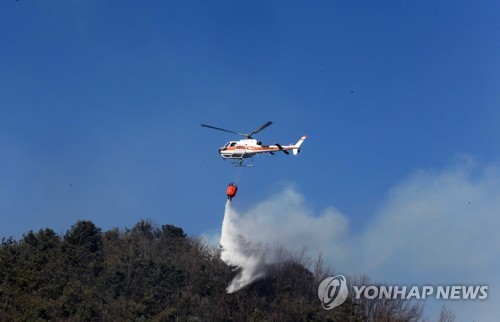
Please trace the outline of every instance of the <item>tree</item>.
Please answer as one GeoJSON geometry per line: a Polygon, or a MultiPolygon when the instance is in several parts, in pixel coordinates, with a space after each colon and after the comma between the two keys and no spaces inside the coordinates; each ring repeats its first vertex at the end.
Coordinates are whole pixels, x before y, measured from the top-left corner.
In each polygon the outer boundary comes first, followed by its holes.
{"type": "MultiPolygon", "coordinates": [[[[389,301],[347,298],[344,304],[332,311],[324,310],[317,297],[318,286],[322,279],[333,274],[332,269],[324,268],[321,256],[314,262],[310,261],[304,250],[294,255],[282,248],[276,251],[277,262],[267,267],[268,275],[235,293],[228,294],[225,289],[237,272],[234,267],[228,267],[220,258],[220,247],[210,247],[200,238],[188,237],[181,228],[171,225],[162,225],[160,229],[148,221],[139,221],[133,228],[122,231],[116,228],[103,232],[90,221],[77,221],[66,233],[62,239],[50,229],[43,229],[37,232],[28,231],[19,242],[11,238],[2,240],[0,247],[0,321],[73,320],[89,321],[93,320],[212,321],[290,321],[381,321],[421,321],[421,306],[405,301],[389,301]]],[[[453,322],[453,314],[443,307],[440,322],[453,322]]],[[[368,282],[368,278],[362,278],[355,284],[360,285],[368,282]]]]}
{"type": "Polygon", "coordinates": [[[443,305],[440,313],[439,322],[454,322],[456,318],[456,315],[452,312],[447,309],[445,305],[443,305]]]}

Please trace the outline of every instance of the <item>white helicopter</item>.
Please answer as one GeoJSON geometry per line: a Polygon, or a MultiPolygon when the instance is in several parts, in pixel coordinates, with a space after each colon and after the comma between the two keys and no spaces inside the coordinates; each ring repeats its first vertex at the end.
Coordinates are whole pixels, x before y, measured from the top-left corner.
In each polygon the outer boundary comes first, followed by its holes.
{"type": "Polygon", "coordinates": [[[281,145],[277,143],[274,145],[263,145],[263,143],[252,138],[252,135],[256,134],[271,125],[273,123],[269,121],[257,129],[247,134],[224,129],[209,125],[201,124],[201,126],[227,132],[237,134],[246,138],[238,141],[229,141],[224,146],[219,149],[219,154],[225,159],[231,159],[235,160],[235,165],[240,167],[243,166],[253,166],[253,164],[243,165],[244,160],[252,157],[257,154],[268,153],[272,155],[276,152],[281,151],[286,154],[291,154],[287,151],[292,151],[293,155],[298,155],[300,152],[300,146],[306,138],[305,134],[294,146],[292,143],[289,145],[281,145]]]}

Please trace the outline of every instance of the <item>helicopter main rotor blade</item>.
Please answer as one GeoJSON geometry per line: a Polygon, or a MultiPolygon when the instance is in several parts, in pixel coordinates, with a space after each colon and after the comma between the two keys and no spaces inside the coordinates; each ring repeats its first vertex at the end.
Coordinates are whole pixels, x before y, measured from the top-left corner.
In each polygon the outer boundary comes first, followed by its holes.
{"type": "Polygon", "coordinates": [[[269,121],[263,125],[259,128],[248,134],[248,137],[250,137],[254,134],[256,134],[274,123],[270,122],[272,121],[269,121]]]}
{"type": "Polygon", "coordinates": [[[248,135],[244,134],[237,132],[233,131],[220,128],[209,125],[203,124],[201,124],[201,126],[214,129],[222,131],[231,133],[240,135],[245,137],[248,135]]]}

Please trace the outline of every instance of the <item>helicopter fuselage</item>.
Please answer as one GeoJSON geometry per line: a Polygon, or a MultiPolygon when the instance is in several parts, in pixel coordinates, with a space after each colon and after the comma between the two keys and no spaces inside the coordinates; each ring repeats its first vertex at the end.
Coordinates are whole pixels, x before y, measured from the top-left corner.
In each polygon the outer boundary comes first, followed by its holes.
{"type": "Polygon", "coordinates": [[[247,158],[252,156],[259,152],[255,149],[263,147],[261,143],[256,140],[252,139],[243,139],[245,140],[234,141],[230,141],[223,146],[219,149],[219,153],[223,158],[228,159],[238,159],[247,158]]]}
{"type": "Polygon", "coordinates": [[[224,146],[219,149],[219,154],[225,159],[241,159],[248,158],[260,153],[267,153],[274,154],[274,152],[282,151],[287,154],[289,150],[293,150],[294,154],[298,154],[300,145],[305,138],[305,135],[298,143],[297,145],[289,145],[283,146],[278,144],[272,145],[263,145],[262,142],[258,141],[254,139],[245,139],[237,141],[231,141],[227,142],[224,146]]]}

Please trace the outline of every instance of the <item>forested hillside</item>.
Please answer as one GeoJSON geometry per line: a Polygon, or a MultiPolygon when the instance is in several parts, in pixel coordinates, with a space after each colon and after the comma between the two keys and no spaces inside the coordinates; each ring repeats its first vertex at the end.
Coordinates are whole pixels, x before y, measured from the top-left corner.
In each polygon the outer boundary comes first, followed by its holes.
{"type": "Polygon", "coordinates": [[[233,294],[227,294],[225,289],[236,272],[220,260],[220,250],[209,246],[200,239],[187,237],[182,229],[171,225],[156,227],[146,221],[139,222],[133,228],[122,231],[115,229],[103,232],[90,221],[79,221],[71,227],[64,236],[59,236],[50,228],[26,233],[21,240],[3,238],[0,250],[0,321],[22,320],[27,321],[45,320],[116,321],[120,320],[187,321],[314,321],[318,320],[331,321],[365,320],[404,321],[421,319],[422,311],[420,306],[411,303],[366,301],[355,302],[350,298],[341,306],[329,311],[323,309],[317,295],[318,284],[330,271],[324,269],[320,261],[307,261],[302,257],[283,256],[283,260],[269,267],[269,273],[267,277],[233,294]]]}

